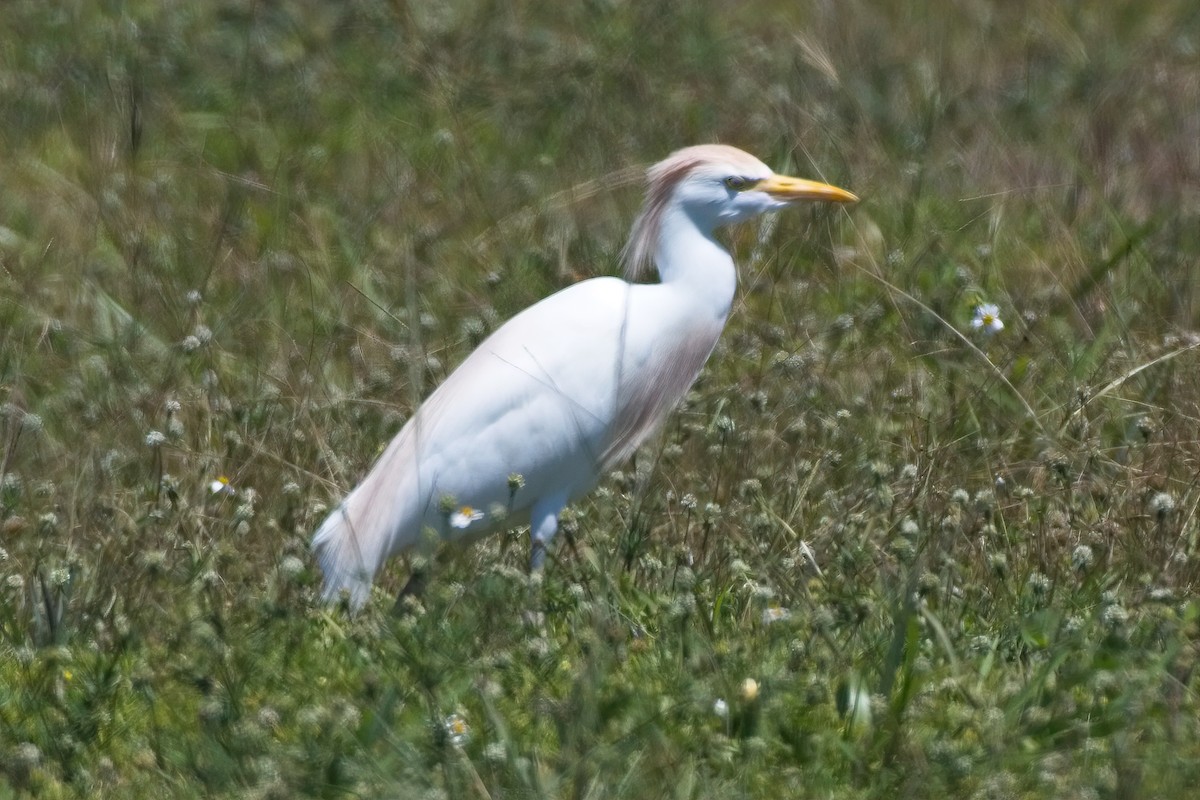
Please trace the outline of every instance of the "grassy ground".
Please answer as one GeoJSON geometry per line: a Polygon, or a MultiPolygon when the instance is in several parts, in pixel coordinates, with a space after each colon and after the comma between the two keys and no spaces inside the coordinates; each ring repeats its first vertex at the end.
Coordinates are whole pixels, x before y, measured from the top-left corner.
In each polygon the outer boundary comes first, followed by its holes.
{"type": "Polygon", "coordinates": [[[1160,798],[1189,796],[1200,780],[1200,518],[1200,270],[1200,11],[1193,0],[1097,3],[497,2],[11,2],[0,38],[0,797],[825,798],[1160,798]],[[486,332],[520,308],[581,277],[612,273],[640,195],[640,168],[683,145],[718,140],[746,147],[780,170],[831,180],[865,198],[849,213],[805,209],[729,234],[743,277],[734,317],[702,380],[660,438],[570,513],[542,583],[529,584],[520,532],[449,554],[421,604],[399,619],[388,613],[407,566],[398,562],[363,615],[320,606],[307,541],[328,505],[356,480],[412,408],[486,332]],[[979,302],[997,303],[1005,329],[986,337],[969,324],[979,302]],[[547,609],[544,628],[527,627],[520,612],[534,602],[547,609]],[[222,474],[238,494],[209,491],[222,474]]]}

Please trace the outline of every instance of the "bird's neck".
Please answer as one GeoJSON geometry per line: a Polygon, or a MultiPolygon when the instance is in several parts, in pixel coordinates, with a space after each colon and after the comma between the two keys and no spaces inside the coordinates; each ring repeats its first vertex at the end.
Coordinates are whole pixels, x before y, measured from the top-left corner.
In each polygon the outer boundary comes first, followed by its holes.
{"type": "Polygon", "coordinates": [[[684,288],[689,299],[723,319],[728,315],[736,288],[736,270],[731,256],[714,238],[711,230],[699,224],[682,209],[677,207],[666,210],[662,219],[655,256],[655,262],[662,284],[684,288]]]}

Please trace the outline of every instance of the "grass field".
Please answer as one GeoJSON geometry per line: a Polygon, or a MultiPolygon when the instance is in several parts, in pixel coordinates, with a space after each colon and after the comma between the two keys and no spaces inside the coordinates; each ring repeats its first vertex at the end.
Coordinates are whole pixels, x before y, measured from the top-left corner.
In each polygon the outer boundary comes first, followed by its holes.
{"type": "Polygon", "coordinates": [[[557,2],[10,0],[0,37],[0,797],[773,798],[1165,798],[1193,796],[1200,773],[1200,7],[1192,0],[1115,3],[599,0],[557,2]],[[399,617],[390,608],[410,565],[396,561],[363,614],[322,606],[308,540],[329,506],[354,484],[412,409],[490,329],[548,293],[588,276],[615,273],[647,165],[686,144],[738,144],[780,171],[828,180],[863,197],[853,209],[807,208],[728,232],[742,278],[733,318],[702,378],[661,435],[568,514],[542,580],[526,577],[526,531],[443,553],[428,592],[399,617]],[[980,303],[995,303],[1005,328],[992,334],[971,325],[980,303]],[[526,624],[528,607],[545,609],[544,626],[526,624]]]}

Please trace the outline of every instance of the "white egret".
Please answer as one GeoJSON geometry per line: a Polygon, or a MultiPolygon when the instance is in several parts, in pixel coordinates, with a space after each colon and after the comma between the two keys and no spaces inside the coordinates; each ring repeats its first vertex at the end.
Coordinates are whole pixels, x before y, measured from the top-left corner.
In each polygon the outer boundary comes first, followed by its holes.
{"type": "Polygon", "coordinates": [[[806,200],[856,202],[854,194],[826,184],[778,175],[755,157],[728,145],[702,145],[679,150],[649,169],[647,199],[633,226],[625,252],[626,279],[598,277],[567,287],[516,315],[480,344],[414,413],[362,481],[328,516],[314,536],[313,546],[325,577],[324,597],[334,599],[345,589],[354,608],[366,602],[374,576],[389,557],[436,540],[471,540],[497,529],[528,523],[531,528],[531,570],[540,568],[564,505],[592,490],[604,473],[629,456],[660,425],[697,378],[728,319],[737,283],[733,258],[713,237],[714,229],[806,200]],[[656,266],[659,283],[634,283],[656,266]]]}

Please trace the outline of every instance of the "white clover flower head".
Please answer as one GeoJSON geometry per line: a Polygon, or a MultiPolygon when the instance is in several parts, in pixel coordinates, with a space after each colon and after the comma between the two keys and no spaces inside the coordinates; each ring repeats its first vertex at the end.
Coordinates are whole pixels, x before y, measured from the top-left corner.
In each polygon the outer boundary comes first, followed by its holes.
{"type": "Polygon", "coordinates": [[[756,598],[760,600],[769,600],[774,597],[775,591],[770,585],[755,582],[751,582],[750,586],[751,594],[756,598]]]}
{"type": "Polygon", "coordinates": [[[458,713],[453,713],[446,717],[443,724],[450,744],[456,747],[460,747],[466,743],[470,737],[470,729],[464,717],[458,713]]]}
{"type": "Polygon", "coordinates": [[[763,610],[762,619],[763,624],[767,625],[788,619],[791,615],[790,609],[777,606],[770,606],[763,610]]]}
{"type": "Polygon", "coordinates": [[[1175,501],[1171,494],[1164,492],[1159,492],[1152,497],[1150,501],[1150,509],[1152,513],[1161,518],[1166,516],[1175,510],[1175,501]]]}
{"type": "Polygon", "coordinates": [[[279,726],[281,719],[279,712],[269,706],[265,706],[259,709],[257,717],[259,724],[265,728],[273,729],[279,726]]]}
{"type": "Polygon", "coordinates": [[[1151,589],[1148,595],[1149,599],[1154,602],[1163,603],[1173,602],[1175,598],[1175,592],[1169,587],[1156,587],[1151,589]]]}
{"type": "Polygon", "coordinates": [[[1114,604],[1103,609],[1100,616],[1102,624],[1110,630],[1116,630],[1122,627],[1129,619],[1129,613],[1123,606],[1114,604]]]}
{"type": "Polygon", "coordinates": [[[644,571],[653,572],[663,569],[663,563],[657,558],[652,555],[646,554],[639,559],[639,565],[644,571]]]}
{"type": "Polygon", "coordinates": [[[452,527],[458,529],[465,529],[475,522],[484,518],[484,512],[469,506],[463,506],[450,515],[449,522],[452,527]]]}
{"type": "Polygon", "coordinates": [[[728,717],[729,710],[727,702],[723,698],[719,698],[714,701],[712,709],[714,714],[718,717],[723,719],[728,717]]]}
{"type": "Polygon", "coordinates": [[[673,619],[680,619],[685,617],[695,611],[697,603],[693,593],[689,592],[676,595],[668,608],[667,612],[673,619]]]}
{"type": "Polygon", "coordinates": [[[34,744],[27,742],[23,742],[13,749],[12,759],[25,769],[35,767],[41,762],[42,756],[40,749],[34,744]]]}
{"type": "Polygon", "coordinates": [[[1042,573],[1038,572],[1034,572],[1029,575],[1025,585],[1036,595],[1044,595],[1050,591],[1052,583],[1049,577],[1042,573]]]}
{"type": "Polygon", "coordinates": [[[200,291],[194,289],[187,292],[185,296],[186,302],[190,305],[197,305],[201,303],[203,299],[203,297],[200,291]]]}
{"type": "Polygon", "coordinates": [[[298,557],[294,555],[289,555],[284,558],[279,565],[279,569],[282,574],[290,578],[294,578],[302,573],[305,567],[304,562],[298,557]]]}
{"type": "Polygon", "coordinates": [[[1087,544],[1080,544],[1073,549],[1071,559],[1073,569],[1078,572],[1084,572],[1091,568],[1094,561],[1094,555],[1092,550],[1087,544]]]}
{"type": "Polygon", "coordinates": [[[986,334],[991,335],[1003,330],[1004,324],[999,315],[999,307],[992,303],[982,303],[976,306],[971,322],[971,327],[986,334]]]}
{"type": "Polygon", "coordinates": [[[160,431],[156,430],[150,430],[145,437],[145,444],[150,447],[157,447],[163,444],[167,441],[167,437],[160,431]]]}
{"type": "Polygon", "coordinates": [[[229,480],[226,476],[222,475],[212,481],[209,486],[210,492],[215,495],[216,494],[235,495],[237,490],[232,487],[229,480]]]}

